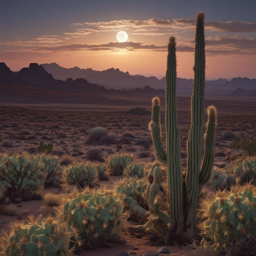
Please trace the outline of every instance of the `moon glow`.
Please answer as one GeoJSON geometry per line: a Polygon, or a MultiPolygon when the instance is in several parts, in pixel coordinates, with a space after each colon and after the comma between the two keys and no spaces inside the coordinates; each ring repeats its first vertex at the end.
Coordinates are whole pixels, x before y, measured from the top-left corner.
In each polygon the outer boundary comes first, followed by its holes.
{"type": "Polygon", "coordinates": [[[128,34],[124,31],[119,31],[116,36],[117,40],[120,42],[126,42],[128,39],[128,34]]]}

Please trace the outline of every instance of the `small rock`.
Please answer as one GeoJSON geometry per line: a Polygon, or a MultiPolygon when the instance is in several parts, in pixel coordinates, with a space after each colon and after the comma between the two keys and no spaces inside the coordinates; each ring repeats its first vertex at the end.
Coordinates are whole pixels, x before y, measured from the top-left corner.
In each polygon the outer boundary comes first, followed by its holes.
{"type": "Polygon", "coordinates": [[[129,256],[128,252],[123,252],[119,254],[117,255],[119,256],[129,256]]]}
{"type": "Polygon", "coordinates": [[[129,255],[136,255],[138,254],[134,252],[130,252],[129,255]]]}
{"type": "Polygon", "coordinates": [[[159,249],[158,252],[159,253],[169,253],[171,252],[167,249],[169,248],[163,247],[159,249]]]}
{"type": "Polygon", "coordinates": [[[130,126],[140,127],[141,126],[140,122],[133,122],[135,123],[131,123],[130,126]]]}
{"type": "Polygon", "coordinates": [[[144,256],[158,256],[160,255],[156,252],[152,251],[149,251],[145,253],[144,256]]]}

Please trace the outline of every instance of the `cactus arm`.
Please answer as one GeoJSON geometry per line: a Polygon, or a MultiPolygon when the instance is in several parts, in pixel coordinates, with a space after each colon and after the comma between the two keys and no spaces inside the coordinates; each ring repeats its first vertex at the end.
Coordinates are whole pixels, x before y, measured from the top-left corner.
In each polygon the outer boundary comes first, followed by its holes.
{"type": "Polygon", "coordinates": [[[200,186],[201,186],[208,182],[210,178],[214,160],[214,155],[215,137],[216,117],[216,109],[214,106],[210,106],[207,110],[208,114],[208,119],[207,126],[205,134],[205,147],[204,152],[205,150],[204,156],[199,175],[199,182],[200,186]]]}
{"type": "Polygon", "coordinates": [[[166,76],[166,126],[167,148],[167,165],[168,171],[169,207],[170,217],[176,221],[177,223],[178,232],[181,231],[183,224],[183,200],[182,179],[182,175],[180,159],[180,150],[179,129],[177,123],[176,93],[176,76],[177,78],[176,69],[176,46],[175,37],[170,37],[168,47],[167,67],[166,76]]]}
{"type": "Polygon", "coordinates": [[[153,103],[152,110],[152,120],[149,125],[149,129],[151,130],[153,144],[156,158],[161,162],[164,163],[166,163],[166,153],[163,147],[161,137],[160,118],[160,99],[157,97],[155,97],[152,102],[153,103]]]}
{"type": "Polygon", "coordinates": [[[47,151],[46,154],[50,154],[51,153],[53,148],[53,144],[52,143],[48,143],[47,147],[47,151]]]}
{"type": "Polygon", "coordinates": [[[200,160],[200,156],[203,126],[204,108],[204,100],[205,78],[205,53],[204,30],[204,13],[198,13],[197,17],[196,32],[196,36],[195,40],[196,44],[195,49],[194,81],[193,90],[192,100],[191,119],[191,126],[187,146],[188,155],[188,159],[186,179],[186,187],[188,203],[188,207],[186,211],[187,215],[187,226],[186,228],[189,235],[193,235],[194,231],[194,222],[196,218],[196,213],[197,201],[199,190],[199,180],[200,160]]]}

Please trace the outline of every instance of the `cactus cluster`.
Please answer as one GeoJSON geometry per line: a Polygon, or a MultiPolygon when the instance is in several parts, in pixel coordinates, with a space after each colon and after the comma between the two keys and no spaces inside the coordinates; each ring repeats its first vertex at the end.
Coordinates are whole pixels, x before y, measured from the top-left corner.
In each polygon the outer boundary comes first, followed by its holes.
{"type": "Polygon", "coordinates": [[[45,255],[58,256],[68,256],[73,255],[72,250],[73,249],[69,249],[70,242],[77,237],[77,233],[75,229],[65,223],[61,223],[57,220],[50,217],[44,220],[36,220],[31,217],[27,223],[16,223],[12,224],[10,235],[6,235],[5,239],[1,241],[1,255],[6,256],[16,256],[20,255],[29,256],[34,256],[36,255],[41,256],[45,255]]]}
{"type": "Polygon", "coordinates": [[[95,167],[97,168],[98,172],[99,180],[109,180],[109,178],[107,174],[106,173],[107,168],[105,164],[96,164],[95,167]]]}
{"type": "Polygon", "coordinates": [[[47,174],[46,177],[46,182],[50,183],[57,184],[59,183],[60,173],[61,175],[60,163],[59,158],[55,156],[48,156],[44,154],[36,156],[38,157],[38,161],[41,161],[43,164],[43,172],[47,174]]]}
{"type": "Polygon", "coordinates": [[[165,116],[166,132],[166,152],[161,140],[160,123],[160,101],[158,97],[153,98],[152,116],[152,120],[149,126],[151,132],[156,158],[161,162],[167,164],[168,174],[168,200],[169,204],[168,215],[164,212],[160,210],[159,204],[155,202],[154,197],[158,194],[157,190],[161,188],[154,179],[155,174],[151,176],[148,189],[148,203],[152,213],[151,217],[154,229],[158,232],[165,242],[171,237],[184,232],[191,237],[194,233],[194,227],[196,219],[198,195],[201,188],[210,178],[214,157],[214,148],[216,117],[216,110],[214,106],[210,106],[207,111],[208,115],[208,121],[205,134],[205,147],[203,160],[201,165],[201,148],[203,133],[204,105],[205,77],[205,51],[204,28],[204,13],[198,13],[196,23],[194,81],[191,108],[191,125],[188,138],[187,146],[188,156],[186,173],[183,180],[180,159],[180,152],[179,129],[177,123],[176,92],[176,43],[174,37],[170,37],[168,47],[167,67],[166,78],[166,112],[165,116]],[[166,226],[170,227],[168,232],[166,226]]]}
{"type": "Polygon", "coordinates": [[[211,239],[211,244],[214,249],[221,249],[222,247],[228,240],[233,239],[240,242],[250,234],[254,238],[256,238],[256,190],[255,186],[249,184],[241,187],[236,186],[231,188],[230,192],[225,191],[221,192],[218,192],[212,203],[207,198],[202,204],[202,217],[206,219],[203,223],[202,228],[204,234],[211,239]]]}
{"type": "Polygon", "coordinates": [[[134,156],[130,154],[114,154],[116,155],[111,155],[107,158],[106,162],[109,170],[110,175],[123,175],[123,172],[126,167],[131,163],[133,162],[134,156]]]}
{"type": "Polygon", "coordinates": [[[70,191],[75,187],[78,189],[83,189],[88,186],[90,187],[94,187],[94,181],[98,176],[98,174],[96,168],[89,162],[85,162],[87,163],[76,163],[68,166],[63,170],[62,179],[64,186],[68,186],[68,191],[70,191]]]}
{"type": "Polygon", "coordinates": [[[125,204],[129,204],[130,200],[134,199],[142,207],[146,209],[147,208],[147,203],[143,195],[146,189],[147,185],[145,180],[144,179],[130,178],[125,178],[120,181],[116,184],[115,189],[114,189],[117,195],[122,199],[125,204]]]}
{"type": "Polygon", "coordinates": [[[125,169],[123,174],[125,175],[123,176],[130,177],[136,177],[140,178],[144,177],[144,168],[145,164],[143,163],[132,163],[128,165],[125,169]]]}
{"type": "Polygon", "coordinates": [[[121,202],[117,201],[111,193],[103,192],[97,192],[99,191],[93,193],[85,190],[84,192],[79,194],[74,198],[69,199],[63,206],[60,213],[63,219],[68,221],[69,225],[74,225],[78,230],[81,239],[86,247],[94,246],[98,244],[99,245],[105,241],[112,237],[119,236],[124,224],[124,220],[122,212],[123,206],[121,202]]]}
{"type": "Polygon", "coordinates": [[[25,153],[20,154],[15,154],[10,156],[4,155],[0,163],[0,186],[6,188],[6,192],[11,202],[13,203],[17,197],[29,197],[35,193],[35,192],[43,187],[46,177],[42,170],[43,170],[43,164],[39,161],[37,161],[36,157],[32,155],[25,153]]]}
{"type": "Polygon", "coordinates": [[[50,154],[51,153],[53,148],[53,144],[52,143],[44,144],[44,142],[42,141],[40,141],[40,144],[37,149],[38,149],[40,153],[50,154]]]}
{"type": "Polygon", "coordinates": [[[247,151],[249,156],[249,157],[254,156],[256,156],[256,142],[254,137],[252,135],[250,140],[245,139],[241,139],[239,142],[235,140],[231,142],[231,148],[234,148],[238,150],[239,152],[239,149],[242,149],[247,151]]]}

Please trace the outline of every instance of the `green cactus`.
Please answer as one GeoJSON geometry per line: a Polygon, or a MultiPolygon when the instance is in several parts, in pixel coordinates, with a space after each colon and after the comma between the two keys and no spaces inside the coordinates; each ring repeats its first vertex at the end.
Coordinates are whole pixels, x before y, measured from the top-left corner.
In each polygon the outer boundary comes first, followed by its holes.
{"type": "Polygon", "coordinates": [[[133,178],[129,177],[122,180],[118,183],[114,189],[119,199],[123,202],[125,207],[124,210],[128,210],[129,212],[129,216],[136,220],[138,223],[143,224],[147,221],[149,214],[147,202],[145,196],[144,198],[144,193],[146,189],[146,181],[142,179],[133,178]]]}
{"type": "Polygon", "coordinates": [[[118,237],[121,233],[124,223],[124,218],[122,212],[123,204],[115,199],[110,193],[106,192],[91,192],[85,191],[79,194],[74,198],[70,199],[65,203],[61,209],[60,214],[63,219],[68,221],[69,224],[74,225],[77,229],[85,247],[89,248],[92,246],[98,246],[110,238],[118,237]]]}
{"type": "Polygon", "coordinates": [[[104,164],[95,164],[95,168],[97,168],[98,172],[99,180],[109,180],[109,178],[107,174],[106,175],[107,166],[104,164]]]}
{"type": "Polygon", "coordinates": [[[252,179],[256,179],[256,157],[248,157],[247,159],[243,160],[243,161],[238,163],[238,165],[235,170],[236,175],[239,176],[245,175],[252,178],[252,179]]]}
{"type": "Polygon", "coordinates": [[[46,144],[45,145],[43,141],[40,141],[40,144],[37,149],[42,153],[50,154],[51,153],[53,148],[53,144],[52,143],[46,144]]]}
{"type": "Polygon", "coordinates": [[[29,197],[35,193],[35,192],[43,187],[46,177],[46,176],[43,172],[43,164],[39,161],[37,161],[36,157],[32,155],[25,153],[20,154],[15,154],[11,156],[5,155],[2,159],[0,163],[0,186],[6,188],[8,197],[13,204],[15,198],[19,197],[29,197]]]}
{"type": "Polygon", "coordinates": [[[249,156],[249,157],[254,156],[256,156],[256,142],[254,136],[253,137],[252,135],[250,140],[244,139],[244,138],[239,141],[239,144],[236,140],[232,141],[231,146],[231,148],[234,148],[238,150],[239,152],[239,149],[242,149],[247,151],[249,156]]]}
{"type": "Polygon", "coordinates": [[[166,112],[165,117],[167,145],[167,150],[165,151],[161,141],[160,124],[160,100],[156,96],[153,100],[152,119],[150,127],[156,158],[161,162],[167,164],[168,173],[169,203],[169,216],[159,209],[159,204],[154,203],[154,196],[159,188],[158,183],[154,181],[154,176],[157,176],[158,171],[154,171],[150,178],[151,182],[149,185],[149,193],[148,204],[152,211],[151,218],[155,229],[162,237],[166,241],[171,233],[173,235],[183,232],[191,236],[193,235],[196,216],[198,195],[201,186],[205,184],[210,178],[213,164],[214,154],[215,127],[216,117],[216,110],[214,106],[210,106],[207,111],[208,113],[208,122],[205,134],[205,148],[203,161],[200,169],[201,150],[201,146],[203,131],[204,105],[205,75],[205,52],[204,29],[204,13],[198,13],[196,21],[196,25],[194,79],[194,86],[192,98],[191,121],[191,126],[187,146],[188,155],[187,168],[185,180],[182,179],[182,173],[180,159],[180,152],[179,129],[177,125],[176,92],[176,51],[175,47],[176,43],[174,37],[170,37],[168,48],[167,68],[166,77],[166,112]],[[166,224],[170,228],[166,234],[166,224]]]}
{"type": "Polygon", "coordinates": [[[62,177],[62,182],[63,180],[64,186],[68,186],[68,191],[73,191],[71,190],[75,187],[78,189],[83,189],[88,186],[90,187],[94,187],[94,181],[98,176],[98,174],[96,168],[89,162],[85,163],[77,163],[70,165],[64,169],[62,177]]]}
{"type": "Polygon", "coordinates": [[[107,132],[104,128],[100,127],[95,127],[97,128],[92,129],[89,134],[87,138],[86,143],[90,144],[91,143],[97,141],[103,136],[107,134],[107,132]]]}
{"type": "Polygon", "coordinates": [[[209,202],[209,199],[206,199],[202,204],[202,216],[206,219],[203,223],[203,233],[211,239],[210,245],[215,249],[221,249],[224,244],[229,240],[235,240],[238,242],[240,242],[250,234],[255,240],[256,236],[256,187],[252,185],[248,185],[243,187],[233,187],[230,192],[225,191],[217,193],[215,198],[213,202],[209,202]]]}
{"type": "Polygon", "coordinates": [[[134,158],[134,156],[130,154],[114,154],[116,155],[111,155],[107,158],[106,162],[109,169],[110,176],[111,175],[122,175],[124,170],[128,164],[132,163],[134,158]]]}
{"type": "Polygon", "coordinates": [[[43,255],[52,256],[69,256],[74,255],[70,249],[69,250],[69,245],[72,240],[77,237],[77,233],[75,229],[65,223],[61,223],[57,220],[50,217],[44,220],[36,220],[32,218],[26,223],[13,223],[11,231],[9,235],[6,234],[1,240],[1,255],[6,256],[16,256],[20,255],[29,256],[43,255]]]}
{"type": "Polygon", "coordinates": [[[60,181],[60,177],[61,173],[60,164],[59,158],[55,156],[48,156],[44,154],[36,156],[39,162],[40,160],[43,164],[43,172],[47,174],[46,179],[46,183],[51,183],[55,185],[57,187],[60,181]]]}
{"type": "Polygon", "coordinates": [[[128,165],[125,169],[123,174],[125,175],[123,176],[132,177],[136,177],[140,178],[144,177],[144,168],[145,164],[143,163],[132,163],[128,165]]]}

